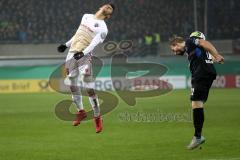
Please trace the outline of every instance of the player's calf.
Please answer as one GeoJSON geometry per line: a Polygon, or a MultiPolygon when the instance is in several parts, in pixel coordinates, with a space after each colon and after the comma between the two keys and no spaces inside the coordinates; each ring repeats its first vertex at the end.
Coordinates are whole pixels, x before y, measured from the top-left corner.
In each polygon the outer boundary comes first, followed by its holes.
{"type": "Polygon", "coordinates": [[[100,107],[97,95],[95,93],[94,89],[88,89],[87,91],[89,96],[89,100],[93,110],[94,114],[94,120],[96,129],[96,133],[100,133],[101,132],[103,127],[102,118],[100,114],[100,107]]]}

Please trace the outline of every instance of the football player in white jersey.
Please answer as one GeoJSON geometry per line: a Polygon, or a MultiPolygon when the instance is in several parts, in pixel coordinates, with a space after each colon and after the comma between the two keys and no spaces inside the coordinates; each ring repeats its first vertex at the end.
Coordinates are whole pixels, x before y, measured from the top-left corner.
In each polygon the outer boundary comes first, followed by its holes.
{"type": "Polygon", "coordinates": [[[77,83],[80,76],[82,76],[83,80],[84,88],[86,88],[89,98],[90,103],[92,107],[94,114],[94,120],[96,128],[96,133],[101,132],[103,127],[102,124],[102,116],[101,118],[99,103],[98,98],[94,90],[94,84],[93,80],[91,58],[93,54],[92,50],[93,51],[96,46],[104,41],[107,35],[108,31],[106,24],[104,20],[109,19],[113,13],[115,8],[113,4],[109,3],[102,6],[100,8],[95,14],[84,14],[82,18],[81,23],[77,31],[73,37],[65,44],[61,44],[58,48],[58,52],[64,52],[68,48],[70,48],[67,56],[65,66],[67,73],[67,75],[70,81],[70,89],[72,93],[72,98],[77,107],[77,111],[76,118],[73,122],[73,126],[78,126],[83,119],[87,117],[87,115],[84,109],[82,101],[81,90],[77,83]]]}

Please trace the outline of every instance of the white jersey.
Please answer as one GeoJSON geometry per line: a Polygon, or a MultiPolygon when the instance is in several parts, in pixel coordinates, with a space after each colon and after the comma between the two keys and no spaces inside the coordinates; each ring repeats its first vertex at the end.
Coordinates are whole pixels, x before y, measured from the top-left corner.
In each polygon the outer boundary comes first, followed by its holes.
{"type": "Polygon", "coordinates": [[[69,41],[66,43],[67,47],[70,47],[70,53],[83,52],[85,55],[90,53],[96,46],[104,41],[107,35],[108,31],[105,21],[103,20],[96,19],[94,15],[92,14],[84,14],[84,16],[82,18],[81,23],[77,31],[70,41],[69,41]]]}

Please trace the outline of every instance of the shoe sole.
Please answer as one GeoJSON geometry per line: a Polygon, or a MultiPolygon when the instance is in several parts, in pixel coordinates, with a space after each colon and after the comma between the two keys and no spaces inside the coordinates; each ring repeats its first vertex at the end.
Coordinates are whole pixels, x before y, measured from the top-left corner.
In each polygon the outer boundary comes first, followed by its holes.
{"type": "Polygon", "coordinates": [[[97,135],[98,134],[102,132],[102,128],[100,131],[96,131],[97,135]]]}
{"type": "Polygon", "coordinates": [[[81,119],[82,120],[77,123],[79,124],[74,124],[71,126],[77,126],[81,124],[81,121],[85,119],[86,117],[87,119],[87,115],[85,116],[81,119]]]}
{"type": "Polygon", "coordinates": [[[205,138],[201,143],[194,147],[193,148],[189,148],[187,147],[188,150],[192,150],[196,149],[201,146],[201,145],[205,143],[205,138]]]}

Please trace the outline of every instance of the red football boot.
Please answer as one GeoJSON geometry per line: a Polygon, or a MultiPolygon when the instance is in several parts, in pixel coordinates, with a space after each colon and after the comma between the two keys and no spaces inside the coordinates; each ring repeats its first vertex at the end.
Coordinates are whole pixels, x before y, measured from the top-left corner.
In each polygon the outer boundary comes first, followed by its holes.
{"type": "Polygon", "coordinates": [[[81,110],[77,112],[76,117],[76,118],[73,122],[73,126],[78,126],[81,122],[81,121],[87,117],[87,115],[85,111],[86,110],[81,110]]]}
{"type": "Polygon", "coordinates": [[[94,117],[94,120],[96,129],[96,133],[100,133],[102,131],[103,127],[103,121],[101,117],[101,116],[97,117],[94,117]]]}

